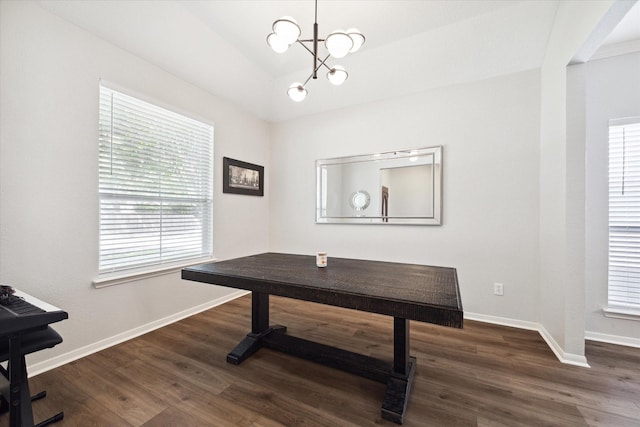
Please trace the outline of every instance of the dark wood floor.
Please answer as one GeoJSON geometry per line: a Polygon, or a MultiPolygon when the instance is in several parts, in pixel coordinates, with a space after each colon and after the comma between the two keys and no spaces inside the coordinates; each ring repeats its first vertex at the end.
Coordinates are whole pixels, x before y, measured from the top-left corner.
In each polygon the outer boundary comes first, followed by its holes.
{"type": "MultiPolygon", "coordinates": [[[[381,419],[380,408],[385,385],[264,349],[237,367],[225,362],[226,355],[250,329],[250,297],[246,296],[187,319],[35,377],[31,381],[32,392],[47,389],[48,397],[33,404],[36,421],[64,409],[65,419],[56,426],[347,426],[395,425],[381,419]]],[[[640,426],[640,350],[592,342],[586,343],[590,369],[560,364],[537,332],[466,321],[463,331],[415,322],[411,323],[411,350],[417,361],[417,369],[404,426],[640,426]]],[[[386,359],[392,354],[392,318],[281,298],[271,297],[271,321],[288,326],[289,333],[332,345],[386,359]]],[[[0,417],[0,426],[9,425],[6,413],[0,417]]]]}

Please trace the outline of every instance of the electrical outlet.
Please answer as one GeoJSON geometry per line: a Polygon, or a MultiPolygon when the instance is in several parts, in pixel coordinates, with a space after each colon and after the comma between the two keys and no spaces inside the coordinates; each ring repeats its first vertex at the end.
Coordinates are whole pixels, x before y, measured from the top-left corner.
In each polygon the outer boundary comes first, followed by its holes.
{"type": "Polygon", "coordinates": [[[504,294],[504,285],[501,283],[494,283],[494,295],[503,296],[504,294]]]}

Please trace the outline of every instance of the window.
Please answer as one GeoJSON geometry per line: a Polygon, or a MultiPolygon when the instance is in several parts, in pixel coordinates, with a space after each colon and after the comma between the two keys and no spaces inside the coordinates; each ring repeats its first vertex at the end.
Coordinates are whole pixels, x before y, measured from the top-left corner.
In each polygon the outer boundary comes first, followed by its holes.
{"type": "Polygon", "coordinates": [[[149,269],[212,256],[213,238],[212,234],[213,176],[213,127],[101,85],[99,108],[99,213],[100,217],[99,268],[100,275],[126,271],[144,267],[149,269]]]}
{"type": "Polygon", "coordinates": [[[609,258],[608,281],[608,299],[609,309],[616,309],[640,314],[640,118],[611,120],[609,124],[609,258]]]}

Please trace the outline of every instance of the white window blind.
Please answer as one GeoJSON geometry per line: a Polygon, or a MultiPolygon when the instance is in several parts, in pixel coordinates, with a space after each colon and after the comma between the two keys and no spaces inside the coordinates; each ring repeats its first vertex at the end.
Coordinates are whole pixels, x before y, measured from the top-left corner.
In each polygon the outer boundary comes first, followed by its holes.
{"type": "Polygon", "coordinates": [[[611,120],[609,124],[609,257],[608,280],[608,300],[609,306],[640,309],[640,118],[611,120]]]}
{"type": "Polygon", "coordinates": [[[100,227],[99,274],[115,273],[130,269],[175,263],[185,260],[212,257],[213,238],[212,233],[213,175],[213,127],[209,125],[148,103],[101,85],[99,112],[99,199],[100,227]]]}

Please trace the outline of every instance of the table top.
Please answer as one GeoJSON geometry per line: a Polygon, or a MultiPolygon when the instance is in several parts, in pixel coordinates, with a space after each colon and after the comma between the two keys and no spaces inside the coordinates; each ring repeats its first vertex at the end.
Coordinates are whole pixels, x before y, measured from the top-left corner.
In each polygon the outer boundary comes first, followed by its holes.
{"type": "Polygon", "coordinates": [[[463,321],[463,310],[455,268],[329,257],[327,267],[320,268],[316,266],[314,256],[273,253],[261,254],[189,267],[182,270],[183,279],[293,298],[393,316],[408,319],[461,328],[463,321]]]}

